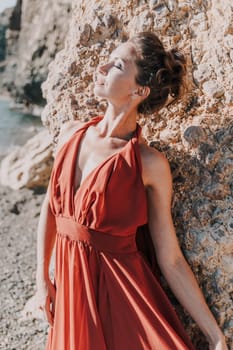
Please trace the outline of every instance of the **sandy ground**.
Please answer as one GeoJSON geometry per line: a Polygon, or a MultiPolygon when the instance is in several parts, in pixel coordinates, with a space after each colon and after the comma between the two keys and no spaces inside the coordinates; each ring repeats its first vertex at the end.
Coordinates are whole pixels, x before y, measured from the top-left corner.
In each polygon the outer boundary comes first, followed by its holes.
{"type": "Polygon", "coordinates": [[[33,317],[23,317],[22,311],[28,299],[34,294],[35,290],[36,260],[36,242],[37,226],[39,218],[41,205],[45,194],[44,190],[38,189],[33,191],[25,189],[14,191],[7,187],[0,187],[0,270],[0,349],[9,350],[44,350],[48,325],[44,320],[36,319],[33,317]]]}

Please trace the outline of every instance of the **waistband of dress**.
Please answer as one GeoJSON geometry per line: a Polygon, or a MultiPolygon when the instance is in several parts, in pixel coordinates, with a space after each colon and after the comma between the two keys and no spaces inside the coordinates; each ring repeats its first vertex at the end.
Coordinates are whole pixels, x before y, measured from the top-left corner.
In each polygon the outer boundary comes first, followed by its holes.
{"type": "Polygon", "coordinates": [[[117,236],[90,228],[79,223],[70,218],[56,216],[56,221],[57,233],[67,237],[72,240],[77,241],[81,241],[90,245],[93,246],[94,249],[105,252],[121,254],[128,253],[132,253],[138,251],[135,238],[135,233],[125,236],[117,236]]]}

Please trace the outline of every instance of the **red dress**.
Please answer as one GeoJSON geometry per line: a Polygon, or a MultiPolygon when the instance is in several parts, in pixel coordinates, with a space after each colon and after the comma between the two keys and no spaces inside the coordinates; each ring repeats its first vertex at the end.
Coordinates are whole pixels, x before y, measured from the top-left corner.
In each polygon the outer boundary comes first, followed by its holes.
{"type": "Polygon", "coordinates": [[[133,136],[120,151],[109,157],[92,171],[85,179],[75,193],[73,185],[76,160],[79,144],[88,126],[96,124],[104,117],[96,117],[77,130],[59,151],[55,160],[49,184],[51,209],[56,219],[57,230],[55,247],[56,251],[55,273],[56,297],[54,327],[50,328],[46,350],[190,350],[194,349],[173,308],[152,270],[150,263],[142,251],[143,247],[154,250],[151,239],[147,230],[142,231],[147,222],[147,204],[145,188],[141,176],[141,164],[138,141],[141,129],[138,123],[133,136]]]}

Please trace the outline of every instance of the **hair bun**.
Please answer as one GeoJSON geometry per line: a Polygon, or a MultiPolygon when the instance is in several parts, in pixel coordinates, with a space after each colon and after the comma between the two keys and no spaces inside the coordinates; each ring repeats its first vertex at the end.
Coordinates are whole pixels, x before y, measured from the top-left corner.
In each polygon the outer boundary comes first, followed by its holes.
{"type": "Polygon", "coordinates": [[[168,51],[167,50],[164,62],[164,63],[170,74],[170,81],[169,94],[174,98],[178,98],[180,95],[182,86],[184,85],[184,77],[186,70],[186,61],[184,56],[181,52],[176,49],[172,49],[168,51]]]}
{"type": "Polygon", "coordinates": [[[148,32],[140,32],[130,39],[130,41],[134,46],[136,57],[135,61],[138,69],[138,73],[136,77],[136,82],[142,86],[147,86],[150,88],[150,92],[147,98],[141,102],[141,103],[138,107],[138,112],[146,114],[157,111],[161,108],[166,105],[169,95],[173,97],[172,101],[168,104],[175,102],[180,96],[184,86],[184,78],[186,70],[186,61],[183,54],[175,48],[167,51],[165,50],[163,45],[159,38],[154,33],[148,32]]]}

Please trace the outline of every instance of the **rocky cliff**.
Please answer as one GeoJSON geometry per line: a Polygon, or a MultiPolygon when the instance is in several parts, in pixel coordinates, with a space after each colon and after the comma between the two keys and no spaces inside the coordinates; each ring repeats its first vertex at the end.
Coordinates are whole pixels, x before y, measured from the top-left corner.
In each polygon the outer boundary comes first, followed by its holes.
{"type": "Polygon", "coordinates": [[[31,103],[42,105],[46,102],[42,96],[41,89],[41,84],[47,77],[49,64],[54,58],[57,52],[61,50],[64,46],[64,40],[69,27],[69,22],[71,7],[71,0],[50,1],[26,0],[18,0],[13,12],[9,21],[9,28],[6,34],[7,48],[5,72],[0,76],[0,90],[7,90],[14,97],[16,101],[27,105],[31,103]]]}
{"type": "MultiPolygon", "coordinates": [[[[170,161],[174,182],[173,217],[182,249],[197,278],[211,309],[225,333],[230,344],[233,331],[232,314],[232,300],[233,244],[232,240],[233,226],[232,210],[233,130],[232,118],[233,106],[232,83],[233,49],[232,4],[231,0],[220,1],[182,1],[174,0],[126,1],[83,1],[75,0],[73,4],[72,19],[64,50],[59,53],[49,68],[48,78],[43,87],[44,96],[48,101],[43,113],[43,122],[50,130],[56,140],[61,123],[73,118],[85,120],[98,113],[103,113],[105,106],[103,102],[96,101],[92,93],[92,75],[96,65],[110,53],[117,43],[138,31],[151,30],[157,33],[168,47],[176,46],[186,54],[188,61],[188,91],[182,102],[147,118],[141,116],[140,122],[149,144],[165,153],[170,161]]],[[[198,349],[208,349],[197,328],[183,310],[177,306],[198,349]]]]}
{"type": "Polygon", "coordinates": [[[0,72],[2,72],[4,68],[5,64],[6,52],[7,43],[6,38],[6,33],[8,26],[9,28],[9,23],[12,12],[12,9],[7,9],[1,13],[0,14],[0,72]]]}

